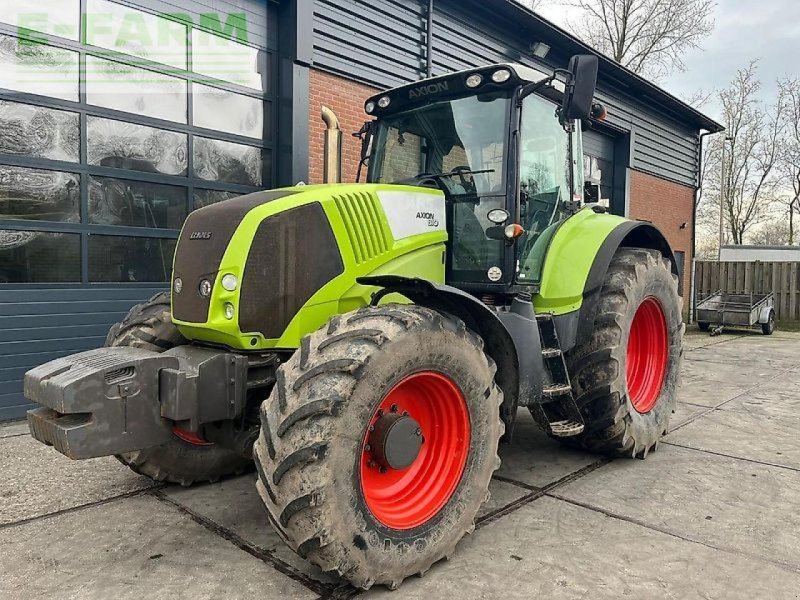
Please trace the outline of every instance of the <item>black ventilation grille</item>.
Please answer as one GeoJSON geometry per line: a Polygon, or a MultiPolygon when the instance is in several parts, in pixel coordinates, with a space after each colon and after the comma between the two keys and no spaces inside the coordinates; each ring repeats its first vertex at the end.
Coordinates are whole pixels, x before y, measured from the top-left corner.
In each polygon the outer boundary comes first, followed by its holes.
{"type": "Polygon", "coordinates": [[[324,285],[343,272],[344,268],[336,239],[320,203],[312,203],[279,213],[262,221],[257,230],[246,261],[239,301],[239,324],[241,332],[260,332],[267,338],[279,338],[291,320],[310,297],[324,285]]]}
{"type": "Polygon", "coordinates": [[[235,231],[241,221],[249,211],[262,204],[296,193],[292,191],[277,190],[252,193],[205,207],[191,213],[184,224],[178,243],[175,256],[173,278],[180,277],[183,283],[181,294],[172,294],[174,317],[182,322],[203,323],[208,319],[210,297],[201,296],[199,292],[200,281],[205,278],[214,281],[224,254],[235,231]]]}

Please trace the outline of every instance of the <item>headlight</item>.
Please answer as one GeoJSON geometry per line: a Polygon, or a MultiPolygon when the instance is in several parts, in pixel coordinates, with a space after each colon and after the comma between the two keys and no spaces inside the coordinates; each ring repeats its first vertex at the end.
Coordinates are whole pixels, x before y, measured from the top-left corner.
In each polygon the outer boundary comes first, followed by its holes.
{"type": "Polygon", "coordinates": [[[173,289],[176,294],[180,294],[182,290],[182,282],[181,278],[177,277],[174,281],[173,285],[173,289]]]}
{"type": "Polygon", "coordinates": [[[378,101],[378,105],[380,108],[384,108],[388,107],[391,101],[389,97],[387,96],[382,96],[378,101]]]}
{"type": "Polygon", "coordinates": [[[475,73],[467,77],[465,83],[467,87],[472,88],[478,87],[483,81],[483,77],[479,74],[475,73]]]}
{"type": "Polygon", "coordinates": [[[229,302],[225,303],[224,310],[226,319],[231,320],[234,318],[235,314],[235,308],[233,304],[229,302]]]}
{"type": "Polygon", "coordinates": [[[509,80],[511,76],[511,72],[507,69],[499,69],[492,74],[492,80],[496,83],[501,83],[505,82],[509,80]]]}
{"type": "Polygon", "coordinates": [[[206,279],[202,279],[199,285],[199,292],[201,296],[206,297],[210,296],[212,289],[212,285],[210,281],[206,279]]]}
{"type": "Polygon", "coordinates": [[[366,103],[365,108],[365,112],[368,114],[372,114],[375,108],[375,104],[374,101],[370,101],[366,103]]]}
{"type": "Polygon", "coordinates": [[[236,276],[232,274],[228,273],[223,276],[221,280],[221,284],[223,288],[227,291],[232,292],[236,290],[238,285],[238,280],[236,276]]]}

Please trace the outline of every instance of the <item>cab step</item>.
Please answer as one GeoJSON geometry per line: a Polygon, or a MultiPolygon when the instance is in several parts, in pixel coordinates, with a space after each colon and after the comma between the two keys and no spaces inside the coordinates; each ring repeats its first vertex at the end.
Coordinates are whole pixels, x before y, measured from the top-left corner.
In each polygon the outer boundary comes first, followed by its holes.
{"type": "Polygon", "coordinates": [[[539,401],[528,406],[537,424],[553,437],[568,437],[580,434],[584,429],[584,422],[575,401],[564,355],[561,348],[552,314],[536,314],[542,350],[545,383],[539,401]]]}
{"type": "Polygon", "coordinates": [[[556,437],[570,437],[582,433],[584,429],[584,424],[568,420],[552,422],[550,424],[552,435],[556,437]]]}

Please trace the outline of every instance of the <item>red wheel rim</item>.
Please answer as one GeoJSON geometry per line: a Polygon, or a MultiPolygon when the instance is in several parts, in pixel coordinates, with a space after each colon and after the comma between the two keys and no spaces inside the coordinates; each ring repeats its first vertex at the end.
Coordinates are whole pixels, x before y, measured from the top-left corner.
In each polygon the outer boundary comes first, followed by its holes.
{"type": "Polygon", "coordinates": [[[363,442],[360,469],[362,494],[372,515],[385,526],[400,530],[412,529],[429,521],[446,505],[459,483],[465,467],[470,445],[470,422],[468,408],[462,392],[452,380],[436,372],[426,371],[408,376],[393,387],[380,403],[373,414],[370,423],[370,429],[380,417],[389,412],[406,413],[419,424],[423,442],[416,457],[411,465],[403,469],[382,468],[376,463],[368,442],[370,430],[366,434],[363,442]]]}
{"type": "Polygon", "coordinates": [[[209,446],[214,445],[200,437],[197,433],[185,430],[174,425],[173,430],[174,435],[184,441],[190,444],[200,446],[209,446]]]}
{"type": "Polygon", "coordinates": [[[666,321],[661,304],[653,297],[647,297],[639,306],[634,316],[628,339],[626,366],[626,376],[629,398],[635,410],[641,413],[647,413],[655,406],[661,391],[666,373],[668,358],[668,339],[666,321]]]}

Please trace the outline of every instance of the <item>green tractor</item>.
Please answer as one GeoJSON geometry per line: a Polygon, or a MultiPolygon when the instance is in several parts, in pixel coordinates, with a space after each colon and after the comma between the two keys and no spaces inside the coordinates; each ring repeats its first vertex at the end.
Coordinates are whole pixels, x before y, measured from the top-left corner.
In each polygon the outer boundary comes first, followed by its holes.
{"type": "Polygon", "coordinates": [[[298,186],[246,195],[196,210],[186,219],[174,257],[171,291],[136,307],[110,331],[106,347],[54,360],[25,374],[25,396],[43,406],[28,413],[31,435],[75,460],[113,454],[137,472],[158,480],[190,485],[242,472],[255,463],[258,489],[273,527],[293,550],[321,568],[365,589],[377,583],[393,587],[451,554],[464,534],[471,532],[499,461],[499,440],[511,438],[518,407],[527,407],[540,427],[553,438],[604,454],[643,458],[658,445],[675,404],[683,330],[676,263],[664,237],[652,224],[610,215],[600,204],[583,202],[581,130],[604,110],[593,99],[598,60],[576,55],[567,68],[549,75],[521,65],[493,65],[404,85],[368,99],[364,107],[371,119],[361,132],[367,183],[298,186]]]}

